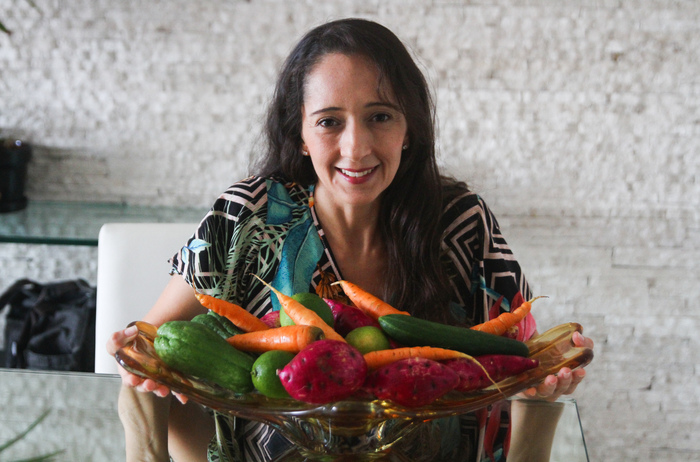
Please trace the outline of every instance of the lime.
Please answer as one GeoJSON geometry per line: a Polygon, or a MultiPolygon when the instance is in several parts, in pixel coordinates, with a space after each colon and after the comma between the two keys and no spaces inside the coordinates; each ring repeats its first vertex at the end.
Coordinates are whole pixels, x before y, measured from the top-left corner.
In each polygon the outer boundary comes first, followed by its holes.
{"type": "Polygon", "coordinates": [[[266,396],[273,398],[289,398],[290,396],[284,388],[278,376],[278,370],[282,369],[296,356],[292,353],[280,350],[271,350],[260,355],[255,361],[251,370],[251,376],[254,387],[261,393],[266,396]]]}
{"type": "Polygon", "coordinates": [[[345,338],[346,342],[354,347],[363,354],[373,351],[389,349],[391,348],[390,342],[381,329],[375,326],[363,326],[354,329],[347,334],[345,338]]]}
{"type": "MultiPolygon", "coordinates": [[[[334,320],[333,313],[329,305],[321,297],[314,293],[298,293],[292,296],[292,298],[320,316],[323,321],[331,327],[334,327],[334,320]]],[[[284,307],[280,311],[280,322],[281,326],[286,326],[295,324],[284,311],[284,307]]]]}

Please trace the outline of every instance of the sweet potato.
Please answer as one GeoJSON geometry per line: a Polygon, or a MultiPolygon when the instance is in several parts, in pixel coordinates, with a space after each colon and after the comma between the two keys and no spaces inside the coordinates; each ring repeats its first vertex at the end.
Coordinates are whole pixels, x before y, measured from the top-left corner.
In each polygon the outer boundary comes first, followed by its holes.
{"type": "Polygon", "coordinates": [[[397,361],[377,369],[368,376],[364,388],[370,391],[378,398],[392,401],[406,407],[417,407],[429,404],[456,387],[459,383],[459,377],[455,371],[439,362],[424,358],[415,357],[397,361]]]}
{"type": "Polygon", "coordinates": [[[441,362],[446,366],[456,372],[459,377],[459,383],[454,390],[462,392],[477,390],[490,386],[495,382],[497,383],[509,377],[519,374],[535,367],[539,364],[539,360],[513,355],[482,355],[475,358],[483,367],[483,369],[476,364],[472,360],[461,358],[452,359],[441,362]]]}

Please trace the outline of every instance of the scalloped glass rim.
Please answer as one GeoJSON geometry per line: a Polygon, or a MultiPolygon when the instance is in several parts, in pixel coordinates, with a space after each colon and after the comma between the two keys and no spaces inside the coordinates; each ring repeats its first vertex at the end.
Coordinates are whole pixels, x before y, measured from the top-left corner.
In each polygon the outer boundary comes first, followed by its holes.
{"type": "Polygon", "coordinates": [[[540,382],[549,375],[557,373],[562,367],[574,369],[587,365],[594,358],[592,349],[575,347],[571,338],[574,332],[582,332],[581,324],[574,323],[561,324],[526,342],[530,350],[530,357],[540,361],[538,367],[504,380],[487,388],[469,393],[452,392],[425,407],[407,408],[386,400],[371,400],[356,398],[321,405],[305,403],[291,399],[271,399],[259,393],[238,394],[192,376],[187,376],[169,368],[157,356],[153,343],[156,333],[156,326],[140,321],[129,324],[138,326],[139,333],[134,341],[117,352],[114,357],[128,371],[166,386],[209,408],[248,419],[275,424],[285,417],[340,418],[349,421],[359,418],[368,421],[382,421],[388,419],[428,420],[466,413],[512,396],[540,382]]]}

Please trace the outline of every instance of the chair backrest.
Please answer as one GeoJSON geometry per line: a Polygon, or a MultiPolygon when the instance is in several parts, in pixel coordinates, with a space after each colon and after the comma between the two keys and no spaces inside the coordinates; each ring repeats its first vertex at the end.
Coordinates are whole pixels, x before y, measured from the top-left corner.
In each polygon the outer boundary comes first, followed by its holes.
{"type": "Polygon", "coordinates": [[[97,292],[96,297],[96,340],[95,373],[117,373],[117,364],[114,358],[107,354],[105,346],[110,336],[116,331],[124,328],[131,322],[141,319],[150,309],[166,285],[170,277],[170,265],[168,261],[187,241],[197,228],[197,223],[109,223],[102,225],[98,240],[97,292]]]}

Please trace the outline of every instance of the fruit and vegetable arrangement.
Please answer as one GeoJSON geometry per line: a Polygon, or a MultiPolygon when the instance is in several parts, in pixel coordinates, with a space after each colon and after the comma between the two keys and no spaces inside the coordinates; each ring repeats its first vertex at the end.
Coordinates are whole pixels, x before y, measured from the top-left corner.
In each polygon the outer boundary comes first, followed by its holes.
{"type": "Polygon", "coordinates": [[[197,292],[197,299],[210,311],[187,321],[169,321],[159,327],[153,344],[160,359],[172,369],[204,380],[239,394],[260,393],[270,398],[292,399],[307,403],[322,404],[352,398],[388,400],[406,407],[417,407],[429,404],[450,392],[466,393],[490,387],[507,378],[537,367],[538,360],[530,358],[527,344],[503,334],[529,314],[532,300],[487,322],[471,328],[451,326],[417,318],[393,307],[348,281],[339,281],[333,284],[342,289],[342,296],[332,298],[323,292],[286,295],[269,286],[273,296],[278,298],[282,308],[259,319],[240,306],[197,292]]]}

